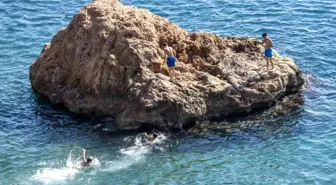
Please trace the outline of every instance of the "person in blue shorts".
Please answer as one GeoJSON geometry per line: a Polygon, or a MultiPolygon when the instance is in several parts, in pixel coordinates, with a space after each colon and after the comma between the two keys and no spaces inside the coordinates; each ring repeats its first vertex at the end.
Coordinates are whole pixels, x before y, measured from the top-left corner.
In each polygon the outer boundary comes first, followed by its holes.
{"type": "Polygon", "coordinates": [[[166,43],[165,45],[164,43],[164,47],[166,62],[169,69],[170,77],[171,82],[173,80],[174,74],[175,73],[174,68],[176,65],[176,51],[166,43]]]}
{"type": "Polygon", "coordinates": [[[268,37],[267,33],[263,33],[262,35],[263,39],[262,41],[262,45],[265,45],[265,58],[267,62],[267,70],[269,70],[269,64],[270,62],[273,70],[274,67],[272,59],[273,53],[272,54],[273,41],[268,37]]]}

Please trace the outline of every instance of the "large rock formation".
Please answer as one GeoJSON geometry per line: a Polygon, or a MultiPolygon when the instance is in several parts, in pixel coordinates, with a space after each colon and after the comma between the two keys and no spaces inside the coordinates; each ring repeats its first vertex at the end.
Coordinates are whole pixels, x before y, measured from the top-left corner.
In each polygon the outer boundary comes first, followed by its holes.
{"type": "Polygon", "coordinates": [[[225,38],[209,33],[189,33],[166,19],[153,14],[147,10],[123,5],[119,3],[113,5],[110,0],[97,0],[81,9],[66,28],[58,32],[52,40],[51,44],[47,44],[40,55],[30,69],[30,78],[33,89],[49,98],[52,103],[63,103],[70,111],[78,113],[91,113],[110,116],[116,119],[117,126],[121,129],[137,129],[143,126],[162,126],[170,128],[181,128],[190,123],[196,118],[206,118],[214,116],[225,116],[238,113],[248,112],[256,108],[262,108],[270,106],[277,100],[285,95],[298,92],[303,83],[302,74],[293,60],[275,55],[275,69],[271,71],[266,71],[263,56],[263,48],[257,39],[249,38],[225,38]],[[178,61],[175,80],[171,82],[164,61],[163,43],[171,45],[177,52],[178,61]]]}

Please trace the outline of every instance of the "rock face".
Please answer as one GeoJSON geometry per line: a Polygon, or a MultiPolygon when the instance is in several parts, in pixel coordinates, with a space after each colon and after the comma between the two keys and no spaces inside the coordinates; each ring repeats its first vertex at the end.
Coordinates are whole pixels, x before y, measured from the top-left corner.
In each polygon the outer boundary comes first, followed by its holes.
{"type": "Polygon", "coordinates": [[[49,98],[52,103],[63,103],[71,112],[104,115],[115,118],[118,128],[128,130],[149,126],[173,128],[181,128],[187,126],[196,118],[206,118],[214,116],[225,116],[238,113],[248,112],[254,109],[267,107],[285,95],[298,92],[303,84],[302,74],[293,60],[281,57],[276,52],[274,57],[275,69],[267,72],[265,68],[266,63],[263,57],[263,48],[258,40],[251,38],[225,38],[209,33],[189,33],[166,19],[153,14],[146,10],[120,4],[113,4],[111,0],[97,0],[81,9],[68,26],[57,33],[52,40],[51,44],[47,44],[40,55],[30,68],[30,78],[33,89],[49,98]],[[168,71],[164,61],[163,43],[167,43],[176,50],[178,59],[174,81],[169,81],[168,71]]]}

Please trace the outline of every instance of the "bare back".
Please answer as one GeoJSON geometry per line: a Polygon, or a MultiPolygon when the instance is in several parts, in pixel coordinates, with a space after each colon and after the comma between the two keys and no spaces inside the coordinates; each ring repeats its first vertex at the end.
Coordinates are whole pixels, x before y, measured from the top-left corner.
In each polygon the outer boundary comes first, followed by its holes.
{"type": "Polygon", "coordinates": [[[273,46],[273,42],[270,38],[266,37],[263,39],[263,44],[264,42],[265,46],[266,49],[274,47],[273,46]]]}
{"type": "Polygon", "coordinates": [[[170,57],[175,57],[176,52],[175,51],[172,47],[167,46],[167,47],[164,48],[165,53],[168,59],[170,57]]]}

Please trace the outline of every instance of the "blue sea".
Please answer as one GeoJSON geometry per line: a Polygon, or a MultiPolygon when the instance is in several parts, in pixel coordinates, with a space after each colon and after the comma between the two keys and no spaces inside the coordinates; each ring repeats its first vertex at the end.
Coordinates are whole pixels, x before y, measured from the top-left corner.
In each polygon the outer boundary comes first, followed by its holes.
{"type": "Polygon", "coordinates": [[[48,100],[33,92],[29,79],[29,68],[38,56],[44,44],[50,42],[52,38],[62,27],[66,27],[72,18],[90,0],[0,0],[0,7],[0,185],[13,184],[91,184],[95,185],[118,184],[193,184],[252,184],[292,184],[299,185],[316,184],[321,185],[336,184],[336,89],[335,85],[336,76],[336,0],[289,0],[285,1],[265,0],[176,0],[172,1],[154,0],[123,0],[124,4],[145,8],[172,21],[186,30],[211,32],[223,36],[243,36],[261,38],[262,32],[268,32],[274,42],[275,48],[281,55],[294,58],[305,74],[306,82],[303,94],[304,103],[302,107],[284,116],[268,118],[259,126],[248,129],[235,129],[224,133],[185,134],[177,136],[167,133],[161,133],[158,142],[150,146],[144,145],[140,133],[116,134],[104,132],[103,125],[110,120],[104,120],[72,114],[62,107],[50,104],[48,100]],[[88,154],[96,158],[92,168],[80,168],[81,148],[86,148],[88,154]]]}

